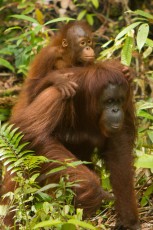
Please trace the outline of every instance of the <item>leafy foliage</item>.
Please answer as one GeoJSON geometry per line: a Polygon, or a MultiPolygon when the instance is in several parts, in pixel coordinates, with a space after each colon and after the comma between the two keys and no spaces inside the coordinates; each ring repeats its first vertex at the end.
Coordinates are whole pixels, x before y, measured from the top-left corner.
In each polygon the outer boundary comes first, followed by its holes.
{"type": "MultiPolygon", "coordinates": [[[[10,203],[7,211],[5,210],[6,206],[0,210],[2,216],[4,212],[7,213],[10,211],[15,210],[15,225],[18,224],[20,230],[27,230],[38,229],[41,227],[49,227],[49,229],[64,229],[71,230],[76,229],[76,226],[79,226],[83,229],[97,229],[92,225],[82,220],[82,209],[77,209],[75,214],[75,209],[72,203],[74,195],[71,188],[78,182],[73,183],[68,181],[68,177],[67,175],[60,180],[59,184],[48,184],[41,188],[38,185],[36,181],[39,175],[39,170],[40,164],[48,162],[49,160],[42,156],[35,156],[33,151],[29,150],[26,150],[28,143],[20,143],[24,135],[20,132],[17,132],[17,128],[13,129],[13,125],[5,124],[0,128],[0,160],[3,160],[4,164],[6,168],[11,174],[16,173],[14,180],[18,183],[18,187],[16,188],[14,192],[10,192],[4,195],[4,197],[10,197],[10,203]],[[52,196],[47,195],[47,190],[52,190],[52,196]]],[[[79,161],[67,166],[68,167],[74,167],[83,163],[79,161]]],[[[1,226],[4,229],[8,229],[3,223],[1,218],[1,226]]],[[[57,170],[63,170],[58,168],[57,170]]]]}
{"type": "Polygon", "coordinates": [[[153,103],[151,102],[146,102],[140,101],[142,102],[137,103],[137,116],[140,117],[140,121],[139,121],[141,125],[139,129],[139,137],[137,143],[137,147],[136,152],[138,156],[137,160],[136,161],[135,166],[139,168],[141,167],[146,168],[153,170],[153,147],[153,126],[151,125],[153,121],[153,117],[152,113],[153,109],[153,103]]]}
{"type": "Polygon", "coordinates": [[[90,12],[90,8],[94,7],[96,10],[99,6],[99,1],[97,0],[87,0],[80,4],[77,4],[77,7],[78,5],[81,9],[80,13],[78,14],[77,19],[78,20],[86,19],[88,23],[92,26],[94,24],[94,20],[95,14],[91,13],[90,12]]]}
{"type": "MultiPolygon", "coordinates": [[[[67,17],[63,17],[56,19],[51,20],[46,23],[40,24],[40,19],[37,20],[29,16],[25,15],[21,14],[23,15],[13,15],[9,17],[13,18],[12,17],[20,20],[27,21],[25,22],[29,25],[25,25],[25,29],[20,26],[15,26],[11,27],[4,32],[7,33],[11,33],[11,32],[16,30],[18,31],[18,35],[10,38],[6,40],[7,48],[6,48],[0,52],[5,55],[6,52],[8,56],[9,55],[14,55],[16,60],[15,65],[17,72],[18,73],[26,75],[27,71],[27,68],[34,55],[39,51],[41,47],[48,43],[50,40],[47,29],[44,29],[47,25],[59,22],[72,20],[73,19],[67,17]]],[[[2,58],[1,57],[0,62],[1,65],[6,67],[12,71],[15,72],[15,68],[6,60],[2,58]]]]}
{"type": "MultiPolygon", "coordinates": [[[[144,52],[144,58],[145,58],[151,54],[153,50],[152,47],[153,40],[152,40],[148,38],[149,32],[149,24],[152,24],[152,20],[150,20],[153,16],[150,14],[140,10],[135,10],[137,11],[128,11],[129,14],[134,15],[134,21],[137,21],[131,24],[123,29],[116,37],[114,41],[114,43],[112,47],[107,49],[106,50],[101,52],[100,57],[100,59],[105,58],[109,58],[110,56],[110,51],[113,55],[113,53],[118,50],[121,49],[121,60],[124,65],[130,66],[133,55],[133,52],[138,49],[139,53],[141,51],[143,47],[148,47],[144,52]],[[135,40],[137,45],[138,46],[134,46],[135,40]],[[142,16],[140,17],[136,17],[140,15],[142,16]],[[134,35],[137,34],[136,36],[134,35]]],[[[106,47],[105,43],[102,47],[106,47]]]]}

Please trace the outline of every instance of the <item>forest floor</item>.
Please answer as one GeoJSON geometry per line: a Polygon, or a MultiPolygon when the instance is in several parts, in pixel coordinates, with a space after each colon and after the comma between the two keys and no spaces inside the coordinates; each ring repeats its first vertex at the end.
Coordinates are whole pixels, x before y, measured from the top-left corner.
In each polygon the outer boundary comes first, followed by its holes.
{"type": "MultiPolygon", "coordinates": [[[[92,222],[96,222],[97,227],[103,224],[105,225],[107,230],[112,230],[115,225],[116,220],[116,216],[114,208],[110,208],[110,206],[108,209],[103,211],[96,217],[91,220],[92,222]]],[[[140,218],[141,226],[141,230],[153,230],[153,207],[146,206],[144,207],[142,209],[142,207],[138,210],[140,218]]]]}

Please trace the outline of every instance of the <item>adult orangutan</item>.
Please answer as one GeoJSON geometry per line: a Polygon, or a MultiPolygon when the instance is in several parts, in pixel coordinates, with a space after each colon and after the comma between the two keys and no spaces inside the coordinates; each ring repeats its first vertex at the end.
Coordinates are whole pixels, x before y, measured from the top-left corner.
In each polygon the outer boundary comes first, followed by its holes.
{"type": "MultiPolygon", "coordinates": [[[[87,67],[76,67],[63,70],[63,74],[73,72],[73,80],[78,86],[76,94],[73,98],[63,99],[60,92],[57,88],[52,86],[44,87],[38,95],[34,98],[32,102],[29,102],[29,97],[35,85],[31,91],[27,90],[28,79],[15,108],[14,108],[10,122],[19,127],[24,134],[24,140],[30,142],[29,148],[34,150],[37,155],[43,155],[50,159],[62,162],[69,161],[73,162],[79,159],[91,162],[91,158],[94,148],[97,147],[99,151],[98,155],[100,159],[104,159],[107,169],[110,173],[110,178],[115,198],[115,204],[118,217],[115,229],[120,229],[140,230],[136,200],[133,183],[133,166],[132,168],[133,158],[132,154],[135,138],[135,118],[130,85],[123,75],[122,67],[117,61],[106,61],[104,62],[91,65],[87,67]]],[[[102,189],[98,175],[92,170],[85,165],[80,165],[75,167],[71,167],[53,174],[45,174],[50,170],[59,166],[59,163],[51,162],[43,165],[40,170],[40,175],[37,182],[42,186],[47,183],[58,182],[61,176],[69,174],[69,181],[77,181],[77,186],[71,188],[75,191],[74,203],[75,207],[81,207],[84,211],[84,216],[90,217],[101,205],[102,199],[107,197],[106,192],[102,189]]],[[[15,183],[11,180],[13,176],[6,172],[1,193],[2,194],[14,189],[15,183]]],[[[12,225],[12,218],[6,215],[5,224],[12,225]]],[[[52,72],[54,78],[59,71],[52,72]]],[[[5,199],[2,204],[8,204],[5,199]]]]}
{"type": "MultiPolygon", "coordinates": [[[[81,21],[74,21],[70,22],[64,26],[59,31],[52,39],[51,43],[47,46],[42,49],[35,58],[32,64],[29,72],[29,76],[31,79],[31,81],[28,81],[28,87],[30,92],[29,95],[29,101],[31,102],[41,91],[45,87],[53,85],[62,93],[62,97],[65,98],[73,97],[75,94],[78,86],[72,79],[73,71],[66,72],[64,73],[60,71],[57,72],[56,75],[51,73],[54,70],[61,70],[67,67],[76,67],[87,66],[93,64],[95,60],[94,43],[93,39],[93,35],[91,29],[85,22],[81,21]]],[[[129,68],[124,66],[122,69],[124,75],[127,79],[131,80],[131,76],[129,68]]]]}

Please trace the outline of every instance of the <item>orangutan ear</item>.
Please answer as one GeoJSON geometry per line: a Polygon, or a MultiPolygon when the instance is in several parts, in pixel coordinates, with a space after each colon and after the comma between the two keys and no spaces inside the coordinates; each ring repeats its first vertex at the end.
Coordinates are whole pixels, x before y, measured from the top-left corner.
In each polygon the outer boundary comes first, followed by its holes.
{"type": "Polygon", "coordinates": [[[64,48],[68,46],[68,43],[66,39],[63,39],[62,42],[62,47],[64,48]]]}

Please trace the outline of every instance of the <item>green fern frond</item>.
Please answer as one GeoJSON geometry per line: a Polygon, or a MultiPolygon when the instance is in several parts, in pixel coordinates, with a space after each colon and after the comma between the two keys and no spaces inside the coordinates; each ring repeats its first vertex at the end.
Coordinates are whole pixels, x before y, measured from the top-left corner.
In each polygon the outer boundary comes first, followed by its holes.
{"type": "Polygon", "coordinates": [[[9,172],[10,169],[11,173],[18,172],[18,171],[22,172],[27,169],[27,170],[31,171],[32,169],[36,168],[42,163],[46,162],[47,160],[45,157],[41,156],[34,156],[34,151],[25,149],[29,143],[21,143],[21,141],[24,135],[20,132],[18,132],[18,128],[13,129],[13,125],[11,123],[11,125],[7,123],[0,127],[0,161],[1,159],[9,172]]]}

